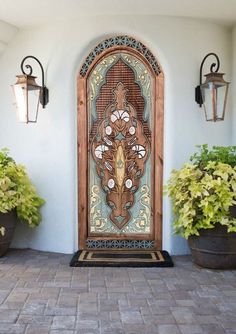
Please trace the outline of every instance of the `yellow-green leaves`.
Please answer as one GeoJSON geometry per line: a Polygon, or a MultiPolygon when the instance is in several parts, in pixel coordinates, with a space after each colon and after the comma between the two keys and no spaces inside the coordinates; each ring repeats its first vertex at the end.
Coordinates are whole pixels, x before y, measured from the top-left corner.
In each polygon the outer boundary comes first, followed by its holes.
{"type": "Polygon", "coordinates": [[[5,227],[1,227],[0,229],[0,233],[3,237],[5,234],[5,227]]]}
{"type": "Polygon", "coordinates": [[[174,170],[165,188],[165,193],[169,195],[173,204],[173,211],[175,215],[174,229],[175,233],[179,234],[187,238],[191,235],[198,235],[200,229],[204,229],[213,228],[215,223],[219,223],[228,226],[228,232],[236,231],[236,219],[230,217],[229,208],[236,203],[236,168],[224,163],[216,161],[206,161],[205,167],[198,164],[185,164],[183,168],[178,171],[174,170]]]}
{"type": "Polygon", "coordinates": [[[39,208],[43,205],[44,201],[37,195],[36,190],[32,184],[28,176],[24,166],[16,164],[13,159],[8,156],[8,151],[3,149],[0,153],[0,212],[5,213],[15,208],[17,209],[17,215],[19,219],[24,221],[32,227],[36,226],[40,223],[41,219],[39,208]]]}

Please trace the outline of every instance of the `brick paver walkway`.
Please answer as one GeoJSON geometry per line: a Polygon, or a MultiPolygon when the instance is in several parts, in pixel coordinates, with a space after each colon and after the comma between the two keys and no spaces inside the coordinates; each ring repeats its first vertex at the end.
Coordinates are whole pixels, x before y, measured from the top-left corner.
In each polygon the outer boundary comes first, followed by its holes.
{"type": "Polygon", "coordinates": [[[0,333],[55,334],[96,334],[153,334],[157,333],[164,334],[200,334],[204,333],[215,334],[225,333],[230,334],[236,333],[236,271],[223,271],[203,270],[192,265],[190,257],[174,257],[176,266],[172,268],[129,268],[70,268],[68,264],[71,256],[67,255],[26,250],[11,250],[6,257],[0,259],[0,333]]]}

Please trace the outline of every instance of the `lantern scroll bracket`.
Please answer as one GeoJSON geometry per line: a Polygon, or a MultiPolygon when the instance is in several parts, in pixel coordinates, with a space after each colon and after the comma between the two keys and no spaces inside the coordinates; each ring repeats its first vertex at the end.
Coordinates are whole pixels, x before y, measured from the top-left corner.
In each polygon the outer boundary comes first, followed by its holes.
{"type": "Polygon", "coordinates": [[[202,74],[203,66],[206,60],[209,56],[213,56],[215,57],[217,62],[216,63],[212,63],[210,67],[210,72],[213,73],[217,73],[220,67],[220,62],[219,58],[215,53],[211,52],[212,53],[208,53],[203,59],[201,63],[200,68],[199,84],[195,89],[195,100],[199,105],[201,107],[203,103],[203,99],[202,97],[201,90],[200,86],[202,85],[202,74]]]}
{"type": "Polygon", "coordinates": [[[48,89],[45,85],[45,78],[44,71],[43,67],[41,63],[36,57],[30,55],[25,57],[24,57],[21,63],[21,69],[23,74],[29,76],[31,76],[33,72],[32,66],[28,64],[24,64],[27,59],[34,59],[39,65],[41,70],[42,80],[41,90],[40,97],[40,102],[43,108],[45,108],[45,107],[49,101],[49,93],[48,89]],[[24,68],[24,67],[26,68],[28,73],[26,73],[26,71],[24,68]]]}

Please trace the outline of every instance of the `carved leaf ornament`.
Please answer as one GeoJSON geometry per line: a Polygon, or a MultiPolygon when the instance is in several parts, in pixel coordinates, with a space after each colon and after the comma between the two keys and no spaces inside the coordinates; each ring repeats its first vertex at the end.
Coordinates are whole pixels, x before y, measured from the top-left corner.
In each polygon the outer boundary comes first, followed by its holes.
{"type": "Polygon", "coordinates": [[[145,170],[145,164],[150,152],[150,143],[143,131],[143,124],[137,117],[136,109],[126,100],[127,90],[122,82],[119,82],[113,91],[113,102],[108,106],[104,112],[104,117],[98,125],[96,135],[92,138],[91,147],[92,155],[96,165],[96,171],[101,180],[101,185],[103,190],[106,194],[106,200],[108,205],[111,209],[110,220],[121,230],[128,222],[130,218],[130,214],[129,209],[134,205],[134,194],[139,188],[139,182],[145,170]]]}

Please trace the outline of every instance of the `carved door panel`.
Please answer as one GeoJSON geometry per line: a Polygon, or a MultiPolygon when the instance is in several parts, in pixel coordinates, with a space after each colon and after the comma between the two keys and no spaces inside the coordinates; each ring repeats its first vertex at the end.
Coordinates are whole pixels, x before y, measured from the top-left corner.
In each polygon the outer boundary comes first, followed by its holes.
{"type": "Polygon", "coordinates": [[[125,248],[161,248],[161,222],[162,146],[162,116],[161,109],[163,105],[163,86],[160,86],[159,95],[157,93],[158,75],[143,57],[129,48],[113,47],[112,50],[107,51],[94,61],[90,71],[83,76],[80,71],[78,98],[78,140],[79,148],[78,152],[79,196],[79,224],[80,249],[91,248],[105,249],[110,248],[120,249],[125,248]]]}

